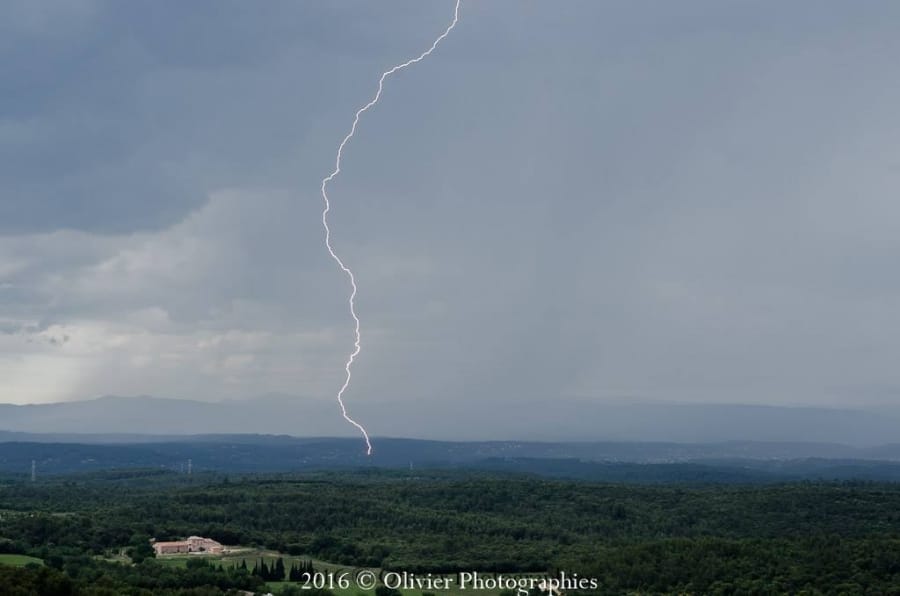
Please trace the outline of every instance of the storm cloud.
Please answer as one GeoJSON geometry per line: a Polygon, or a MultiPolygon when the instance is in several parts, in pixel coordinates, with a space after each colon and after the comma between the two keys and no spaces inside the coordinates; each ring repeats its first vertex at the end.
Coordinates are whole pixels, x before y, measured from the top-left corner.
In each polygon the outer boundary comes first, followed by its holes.
{"type": "MultiPolygon", "coordinates": [[[[347,402],[404,404],[420,412],[438,401],[502,418],[510,402],[527,401],[534,416],[563,398],[617,402],[632,400],[841,406],[894,403],[900,389],[900,285],[892,272],[900,254],[900,111],[900,82],[895,64],[900,44],[900,6],[893,2],[528,2],[463,0],[460,24],[431,58],[390,80],[379,106],[366,115],[345,156],[343,172],[330,189],[335,247],[359,276],[363,347],[347,402]]],[[[4,3],[0,19],[0,402],[60,401],[105,394],[146,394],[212,400],[285,392],[316,403],[333,398],[352,339],[345,280],[322,246],[320,185],[356,109],[370,97],[381,71],[422,51],[449,21],[452,2],[335,2],[4,3]]]]}

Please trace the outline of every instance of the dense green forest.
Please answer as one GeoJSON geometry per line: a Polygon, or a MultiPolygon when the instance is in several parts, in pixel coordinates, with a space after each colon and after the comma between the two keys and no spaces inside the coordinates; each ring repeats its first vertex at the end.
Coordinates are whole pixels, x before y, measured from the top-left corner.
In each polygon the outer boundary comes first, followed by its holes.
{"type": "Polygon", "coordinates": [[[227,544],[257,547],[333,563],[421,573],[563,571],[599,579],[601,594],[650,593],[740,594],[761,593],[900,593],[900,486],[855,482],[766,485],[615,485],[456,471],[402,473],[371,471],[270,476],[179,475],[155,471],[110,472],[29,482],[13,476],[0,480],[0,553],[17,553],[43,559],[45,566],[0,566],[0,583],[7,594],[220,594],[230,589],[260,590],[264,582],[260,574],[201,559],[184,568],[163,565],[153,558],[148,539],[175,539],[196,533],[227,544]],[[131,562],[104,559],[117,552],[127,552],[131,562]]]}

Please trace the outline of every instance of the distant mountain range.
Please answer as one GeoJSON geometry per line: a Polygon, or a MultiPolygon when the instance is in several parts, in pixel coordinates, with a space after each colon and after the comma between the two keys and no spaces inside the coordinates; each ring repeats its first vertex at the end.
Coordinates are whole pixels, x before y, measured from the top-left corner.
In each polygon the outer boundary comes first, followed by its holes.
{"type": "MultiPolygon", "coordinates": [[[[683,443],[762,442],[832,444],[867,447],[900,442],[900,410],[829,409],[825,408],[710,404],[625,403],[609,404],[570,399],[550,401],[514,401],[483,403],[465,400],[406,403],[352,402],[352,413],[369,427],[374,435],[446,440],[581,441],[630,441],[683,443]]],[[[335,403],[277,395],[244,400],[209,402],[149,397],[104,397],[90,400],[34,405],[0,404],[0,430],[11,432],[106,435],[109,441],[130,442],[145,440],[132,435],[255,434],[305,436],[353,436],[353,429],[341,419],[335,403]]]]}

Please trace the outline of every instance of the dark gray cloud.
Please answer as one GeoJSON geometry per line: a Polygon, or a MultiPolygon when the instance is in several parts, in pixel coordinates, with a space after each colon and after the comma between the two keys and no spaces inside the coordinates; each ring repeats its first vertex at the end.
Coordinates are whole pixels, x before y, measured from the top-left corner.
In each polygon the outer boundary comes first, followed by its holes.
{"type": "MultiPolygon", "coordinates": [[[[635,397],[665,400],[831,405],[896,400],[900,287],[889,272],[900,251],[898,112],[900,85],[893,63],[900,41],[897,3],[621,2],[464,2],[460,25],[431,58],[389,81],[382,102],[364,118],[332,188],[334,243],[359,276],[364,349],[348,399],[425,407],[434,399],[502,417],[511,398],[549,405],[564,395],[600,401],[635,397]]],[[[5,401],[49,400],[105,393],[152,393],[211,399],[277,391],[330,400],[351,338],[345,303],[347,285],[321,246],[319,183],[356,108],[369,99],[380,71],[421,51],[449,20],[452,4],[412,2],[72,4],[59,7],[7,4],[0,44],[0,370],[5,401]]]]}
{"type": "MultiPolygon", "coordinates": [[[[84,0],[65,7],[35,7],[17,1],[6,6],[0,53],[0,115],[0,192],[10,200],[0,202],[0,231],[9,232],[72,228],[103,233],[156,229],[175,223],[203,202],[210,191],[235,185],[286,185],[300,181],[298,153],[322,143],[310,140],[310,127],[335,105],[346,111],[371,87],[371,75],[387,60],[395,59],[421,44],[437,25],[437,14],[416,2],[397,3],[391,11],[377,11],[361,1],[334,8],[277,1],[261,7],[231,2],[125,4],[84,0]]],[[[329,160],[319,150],[319,171],[329,160]]]]}

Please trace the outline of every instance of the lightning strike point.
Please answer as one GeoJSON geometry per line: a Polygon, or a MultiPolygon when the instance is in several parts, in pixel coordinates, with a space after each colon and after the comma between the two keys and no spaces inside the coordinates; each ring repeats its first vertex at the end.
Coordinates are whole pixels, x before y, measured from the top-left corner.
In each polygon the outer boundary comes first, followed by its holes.
{"type": "Polygon", "coordinates": [[[396,72],[419,62],[431,54],[443,39],[447,37],[457,24],[461,0],[456,0],[453,18],[450,24],[442,34],[437,37],[429,48],[416,57],[395,66],[381,74],[376,92],[372,99],[356,112],[350,130],[338,146],[334,170],[321,181],[321,192],[324,203],[322,222],[325,232],[325,245],[330,255],[349,279],[351,290],[348,301],[350,314],[354,322],[354,348],[345,364],[345,379],[336,397],[344,419],[360,431],[366,442],[366,455],[371,455],[373,450],[368,432],[364,426],[349,416],[343,397],[351,381],[352,375],[352,366],[361,349],[360,320],[355,309],[355,300],[358,290],[355,277],[352,271],[335,252],[331,243],[331,233],[327,217],[331,207],[327,192],[327,185],[341,172],[341,161],[344,149],[355,133],[362,114],[374,106],[380,99],[386,79],[396,72]]]}

